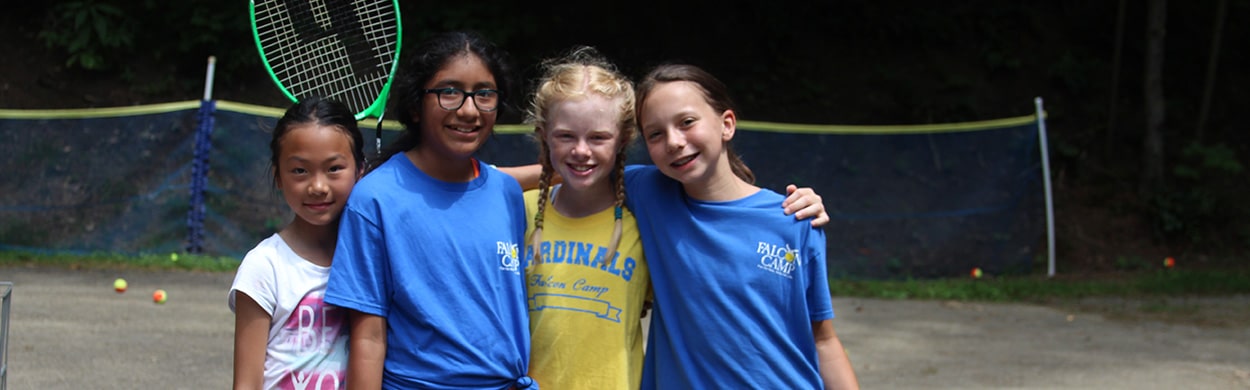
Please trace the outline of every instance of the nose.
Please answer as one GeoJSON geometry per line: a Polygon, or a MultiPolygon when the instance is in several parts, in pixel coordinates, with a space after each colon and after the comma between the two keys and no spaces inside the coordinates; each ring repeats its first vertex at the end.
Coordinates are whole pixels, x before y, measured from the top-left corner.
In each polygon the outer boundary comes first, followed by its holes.
{"type": "Polygon", "coordinates": [[[308,194],[312,196],[323,196],[329,192],[329,186],[327,180],[321,175],[315,175],[313,179],[310,183],[308,187],[308,194]]]}
{"type": "Polygon", "coordinates": [[[574,156],[582,157],[590,155],[590,148],[588,144],[585,140],[578,140],[574,146],[572,152],[574,156]]]}
{"type": "Polygon", "coordinates": [[[481,114],[477,107],[476,101],[474,96],[470,95],[465,97],[465,100],[462,104],[460,108],[456,110],[457,115],[463,118],[475,118],[481,114]]]}
{"type": "Polygon", "coordinates": [[[682,150],[687,144],[684,134],[680,131],[672,129],[667,130],[666,140],[667,146],[669,152],[674,152],[682,150]]]}

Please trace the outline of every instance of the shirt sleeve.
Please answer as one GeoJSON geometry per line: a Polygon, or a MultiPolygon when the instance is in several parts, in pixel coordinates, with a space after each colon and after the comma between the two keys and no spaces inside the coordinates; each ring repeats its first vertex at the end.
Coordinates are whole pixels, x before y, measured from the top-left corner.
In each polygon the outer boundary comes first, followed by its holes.
{"type": "Polygon", "coordinates": [[[806,276],[808,280],[807,297],[810,319],[814,322],[834,318],[834,312],[831,302],[831,296],[828,283],[826,240],[824,232],[819,228],[813,228],[809,226],[803,226],[807,229],[806,242],[804,246],[806,253],[801,254],[805,263],[806,276]]]}
{"type": "MultiPolygon", "coordinates": [[[[652,165],[626,165],[624,175],[626,197],[624,205],[637,215],[645,200],[653,196],[657,190],[659,182],[655,175],[660,175],[657,168],[652,165]]],[[[649,200],[653,202],[656,200],[649,200]]]]}
{"type": "Polygon", "coordinates": [[[350,309],[369,314],[386,317],[389,309],[389,297],[391,293],[389,260],[384,245],[386,232],[376,223],[368,218],[369,213],[359,211],[350,200],[340,220],[339,234],[325,295],[325,302],[333,305],[350,309]]]}
{"type": "Polygon", "coordinates": [[[244,293],[254,301],[267,313],[272,316],[277,303],[275,290],[276,272],[273,262],[272,253],[264,248],[258,246],[247,254],[239,266],[228,296],[228,305],[232,312],[236,310],[236,294],[244,293]]]}

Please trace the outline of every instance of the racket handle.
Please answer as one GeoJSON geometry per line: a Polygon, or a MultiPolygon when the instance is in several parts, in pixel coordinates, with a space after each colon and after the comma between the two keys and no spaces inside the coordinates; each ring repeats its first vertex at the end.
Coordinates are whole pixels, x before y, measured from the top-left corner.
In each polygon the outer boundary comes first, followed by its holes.
{"type": "Polygon", "coordinates": [[[382,140],[383,114],[379,115],[376,126],[375,151],[376,155],[380,157],[381,156],[382,140]]]}

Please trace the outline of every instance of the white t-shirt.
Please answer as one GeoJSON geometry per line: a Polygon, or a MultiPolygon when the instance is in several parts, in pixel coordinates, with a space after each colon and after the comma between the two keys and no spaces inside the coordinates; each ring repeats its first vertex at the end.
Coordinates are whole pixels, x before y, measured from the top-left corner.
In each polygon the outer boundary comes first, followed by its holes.
{"type": "Polygon", "coordinates": [[[347,364],[347,310],[324,303],[323,299],[330,268],[318,266],[296,254],[279,235],[274,234],[249,251],[240,264],[228,297],[229,308],[234,312],[236,291],[247,294],[272,316],[264,368],[264,387],[268,389],[336,389],[344,387],[347,364]]]}

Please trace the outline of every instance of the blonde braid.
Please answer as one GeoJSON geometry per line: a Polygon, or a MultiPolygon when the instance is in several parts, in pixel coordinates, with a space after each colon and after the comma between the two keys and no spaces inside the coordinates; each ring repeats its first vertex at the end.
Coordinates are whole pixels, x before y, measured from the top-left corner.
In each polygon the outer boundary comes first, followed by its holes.
{"type": "MultiPolygon", "coordinates": [[[[542,170],[538,184],[539,188],[539,192],[535,217],[535,228],[531,237],[531,244],[534,249],[533,264],[539,264],[542,262],[541,255],[542,232],[544,224],[544,217],[550,191],[550,183],[554,173],[549,158],[540,158],[540,163],[542,170]]],[[[546,142],[541,135],[538,137],[539,141],[540,156],[546,156],[548,152],[546,142]]],[[[541,130],[536,129],[536,133],[541,134],[541,130]]]]}
{"type": "Polygon", "coordinates": [[[540,254],[541,234],[543,227],[543,215],[548,202],[550,181],[554,170],[551,165],[548,147],[542,129],[545,125],[547,107],[558,102],[593,94],[598,94],[611,99],[619,99],[618,147],[614,170],[615,177],[614,228],[608,249],[609,256],[615,256],[623,233],[624,184],[625,150],[633,138],[633,129],[636,125],[635,97],[632,83],[592,47],[582,46],[573,49],[561,58],[550,59],[543,62],[544,73],[533,95],[527,115],[527,121],[535,125],[535,138],[539,145],[539,159],[544,171],[540,179],[540,194],[532,242],[535,248],[534,262],[541,262],[540,254]]]}
{"type": "Polygon", "coordinates": [[[614,170],[615,179],[613,184],[615,189],[614,228],[608,249],[609,256],[615,255],[623,234],[623,210],[625,206],[625,183],[624,174],[627,157],[626,151],[633,140],[634,132],[631,130],[637,126],[635,107],[635,92],[632,82],[605,62],[603,68],[606,74],[605,86],[601,90],[605,95],[615,98],[620,99],[618,125],[618,141],[616,158],[614,170]]]}
{"type": "Polygon", "coordinates": [[[615,175],[614,186],[615,190],[614,219],[614,229],[607,250],[608,256],[614,256],[619,246],[623,232],[623,212],[625,196],[624,180],[625,156],[623,144],[619,149],[616,160],[613,174],[615,175]]]}

